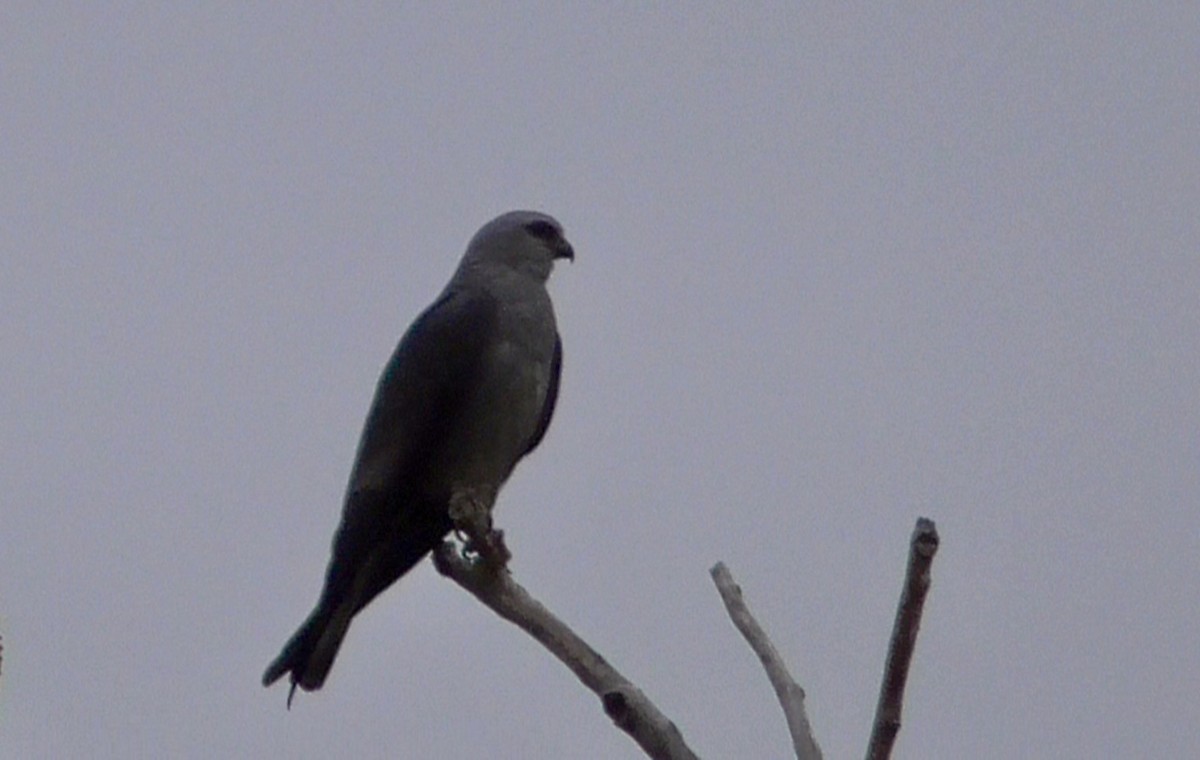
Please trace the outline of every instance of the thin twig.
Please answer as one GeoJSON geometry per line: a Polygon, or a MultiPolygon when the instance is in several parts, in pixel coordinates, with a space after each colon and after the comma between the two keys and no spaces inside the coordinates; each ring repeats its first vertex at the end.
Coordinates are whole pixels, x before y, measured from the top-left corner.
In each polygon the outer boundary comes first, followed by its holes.
{"type": "Polygon", "coordinates": [[[884,676],[866,760],[888,760],[900,727],[901,710],[905,685],[920,624],[924,601],[931,582],[931,564],[938,547],[939,539],[934,522],[924,517],[918,518],[911,540],[907,571],[887,655],[884,676]]]}
{"type": "Polygon", "coordinates": [[[780,654],[765,632],[750,612],[743,598],[740,586],[736,584],[724,563],[719,562],[711,568],[710,573],[719,592],[731,619],[760,660],[784,712],[793,743],[795,753],[798,760],[822,760],[822,753],[813,735],[804,705],[805,692],[791,676],[780,654]]]}
{"type": "Polygon", "coordinates": [[[453,580],[503,618],[523,629],[571,669],[583,684],[600,697],[606,714],[638,743],[646,754],[656,760],[699,760],[686,743],[677,727],[635,686],[625,678],[589,645],[530,595],[514,580],[509,570],[486,561],[473,562],[463,557],[452,542],[444,542],[434,553],[435,565],[440,572],[453,580]]]}

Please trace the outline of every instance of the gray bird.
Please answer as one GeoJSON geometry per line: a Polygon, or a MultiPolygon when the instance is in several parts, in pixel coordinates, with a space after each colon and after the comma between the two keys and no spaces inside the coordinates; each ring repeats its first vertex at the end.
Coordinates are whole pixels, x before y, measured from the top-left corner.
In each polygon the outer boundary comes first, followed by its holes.
{"type": "Polygon", "coordinates": [[[297,686],[309,691],[322,687],[354,615],[434,549],[453,528],[451,502],[465,499],[488,510],[518,461],[540,443],[552,418],[559,385],[562,350],[551,300],[545,286],[556,259],[575,257],[559,223],[547,214],[514,210],[488,222],[474,235],[458,267],[438,299],[419,316],[404,335],[382,374],[361,436],[321,594],[316,607],[263,674],[265,687],[290,672],[289,707],[297,686]]]}

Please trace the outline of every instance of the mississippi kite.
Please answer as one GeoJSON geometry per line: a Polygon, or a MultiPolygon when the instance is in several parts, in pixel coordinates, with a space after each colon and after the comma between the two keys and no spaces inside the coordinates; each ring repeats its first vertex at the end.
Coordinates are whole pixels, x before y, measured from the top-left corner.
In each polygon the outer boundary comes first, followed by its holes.
{"type": "Polygon", "coordinates": [[[265,687],[290,672],[289,706],[297,686],[309,691],[322,687],[353,616],[433,550],[452,528],[451,500],[468,499],[488,510],[518,461],[541,442],[554,410],[558,390],[562,351],[551,301],[545,286],[556,259],[575,257],[556,219],[533,211],[513,211],[491,220],[474,235],[459,265],[440,297],[415,320],[400,342],[382,374],[359,443],[321,595],[314,610],[263,674],[265,687]]]}

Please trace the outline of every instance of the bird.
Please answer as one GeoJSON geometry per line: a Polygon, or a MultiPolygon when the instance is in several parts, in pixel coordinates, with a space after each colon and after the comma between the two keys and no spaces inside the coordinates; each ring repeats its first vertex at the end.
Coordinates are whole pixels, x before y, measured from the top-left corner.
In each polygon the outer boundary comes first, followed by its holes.
{"type": "Polygon", "coordinates": [[[507,211],[483,225],[470,240],[458,266],[440,295],[419,315],[404,334],[382,372],[359,441],[320,594],[315,607],[266,670],[261,681],[267,686],[290,674],[289,709],[297,688],[310,691],[322,688],[354,616],[437,547],[454,528],[453,503],[465,499],[490,513],[499,491],[519,461],[540,445],[556,408],[562,364],[562,343],[546,284],[558,259],[574,260],[575,252],[557,219],[538,211],[507,211]]]}

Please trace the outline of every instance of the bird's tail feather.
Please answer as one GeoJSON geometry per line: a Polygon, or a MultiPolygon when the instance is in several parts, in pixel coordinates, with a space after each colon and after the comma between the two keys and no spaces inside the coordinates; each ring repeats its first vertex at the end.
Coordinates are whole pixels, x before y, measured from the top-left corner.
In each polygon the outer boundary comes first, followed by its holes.
{"type": "Polygon", "coordinates": [[[289,707],[297,687],[309,691],[319,689],[324,683],[353,617],[380,593],[406,573],[437,545],[452,527],[449,517],[442,510],[427,509],[420,520],[412,520],[406,512],[399,515],[388,540],[380,542],[366,551],[351,551],[337,541],[321,599],[316,607],[264,673],[263,684],[268,687],[285,674],[290,673],[292,686],[288,699],[289,707]]]}
{"type": "Polygon", "coordinates": [[[319,606],[289,640],[278,657],[269,665],[263,676],[263,686],[269,686],[287,673],[291,674],[291,688],[288,698],[289,708],[297,686],[307,691],[319,689],[323,684],[331,668],[354,613],[353,605],[343,604],[331,613],[326,611],[319,606]]]}

